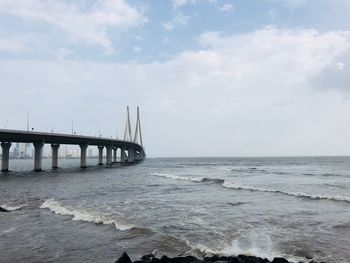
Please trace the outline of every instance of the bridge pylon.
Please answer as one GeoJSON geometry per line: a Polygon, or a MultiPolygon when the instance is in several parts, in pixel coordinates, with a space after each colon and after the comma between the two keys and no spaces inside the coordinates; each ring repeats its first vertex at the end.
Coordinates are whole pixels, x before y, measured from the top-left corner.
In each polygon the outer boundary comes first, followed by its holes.
{"type": "Polygon", "coordinates": [[[142,140],[141,125],[140,121],[139,106],[137,106],[137,116],[135,132],[134,138],[134,142],[142,146],[143,146],[142,140]]]}
{"type": "Polygon", "coordinates": [[[131,128],[130,119],[129,108],[127,105],[126,121],[126,123],[124,133],[124,141],[132,141],[131,128]]]}

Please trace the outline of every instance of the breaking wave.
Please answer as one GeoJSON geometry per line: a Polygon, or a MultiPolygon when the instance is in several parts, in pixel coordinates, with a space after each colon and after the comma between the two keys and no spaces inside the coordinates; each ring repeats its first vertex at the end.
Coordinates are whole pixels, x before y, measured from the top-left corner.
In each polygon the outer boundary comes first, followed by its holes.
{"type": "Polygon", "coordinates": [[[328,200],[335,201],[350,202],[350,197],[344,196],[333,196],[318,194],[311,194],[300,192],[290,192],[279,190],[265,188],[257,187],[242,185],[238,183],[228,182],[221,178],[192,177],[180,176],[171,174],[163,173],[155,173],[151,175],[177,180],[183,180],[195,182],[211,182],[219,184],[225,188],[250,191],[259,192],[275,193],[302,198],[306,198],[316,200],[328,200]]]}
{"type": "Polygon", "coordinates": [[[171,174],[163,173],[153,173],[152,175],[165,178],[177,180],[191,181],[194,182],[210,182],[215,183],[222,184],[226,181],[224,179],[218,178],[197,177],[193,177],[181,176],[171,174]]]}
{"type": "Polygon", "coordinates": [[[8,211],[14,211],[19,210],[26,206],[27,205],[12,206],[5,205],[1,205],[0,207],[1,207],[8,211]]]}
{"type": "Polygon", "coordinates": [[[286,192],[284,191],[271,189],[263,188],[249,186],[245,186],[240,184],[228,182],[224,182],[222,186],[226,188],[228,188],[240,190],[244,190],[260,192],[277,193],[292,196],[317,200],[324,200],[341,201],[350,202],[350,197],[342,196],[336,196],[318,195],[299,192],[286,192]]]}
{"type": "Polygon", "coordinates": [[[65,206],[55,199],[52,198],[45,201],[39,208],[46,208],[50,210],[56,214],[62,215],[73,216],[72,220],[88,222],[96,224],[114,225],[116,229],[122,231],[129,230],[135,228],[133,225],[126,224],[122,222],[113,215],[108,215],[71,207],[72,206],[65,206]]]}
{"type": "Polygon", "coordinates": [[[271,242],[269,239],[263,245],[253,244],[249,247],[245,248],[241,246],[238,240],[234,240],[230,245],[220,248],[211,248],[206,246],[202,244],[191,244],[191,242],[187,241],[187,245],[192,249],[184,254],[192,254],[196,256],[199,255],[205,256],[208,255],[236,256],[241,255],[256,256],[269,259],[271,261],[276,257],[282,257],[287,258],[289,262],[293,262],[294,263],[299,262],[303,262],[306,258],[292,256],[273,250],[271,242]]]}

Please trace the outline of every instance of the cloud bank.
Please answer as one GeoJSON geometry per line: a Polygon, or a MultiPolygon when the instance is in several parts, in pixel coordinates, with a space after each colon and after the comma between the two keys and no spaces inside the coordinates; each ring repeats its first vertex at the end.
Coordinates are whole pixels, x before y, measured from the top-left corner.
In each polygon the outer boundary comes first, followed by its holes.
{"type": "MultiPolygon", "coordinates": [[[[132,27],[136,27],[142,25],[147,22],[147,18],[138,10],[130,5],[124,0],[109,0],[97,1],[92,4],[82,1],[70,2],[50,0],[45,1],[39,0],[4,0],[0,2],[0,15],[10,15],[27,21],[36,22],[43,22],[66,33],[68,41],[75,43],[83,43],[84,45],[99,46],[103,48],[106,53],[114,52],[114,46],[107,32],[110,28],[122,31],[132,27]]],[[[7,50],[1,47],[5,45],[0,43],[0,50],[7,50]]]]}
{"type": "MultiPolygon", "coordinates": [[[[350,105],[347,91],[350,44],[350,31],[319,32],[315,30],[286,30],[273,27],[267,27],[248,33],[228,35],[218,32],[206,32],[197,37],[200,49],[185,51],[163,62],[139,63],[135,62],[119,63],[104,63],[63,59],[56,61],[34,61],[13,60],[0,62],[0,85],[7,88],[1,93],[8,99],[2,103],[3,107],[15,109],[9,125],[17,129],[25,125],[25,110],[30,109],[34,126],[43,130],[47,124],[67,132],[70,128],[70,118],[74,119],[78,130],[86,134],[96,134],[98,122],[106,136],[115,135],[117,128],[121,136],[124,120],[124,109],[126,105],[141,107],[144,140],[150,156],[218,156],[273,155],[342,154],[348,153],[350,142],[346,131],[350,105]],[[340,81],[336,74],[344,74],[340,81]]],[[[6,112],[1,112],[0,118],[5,119],[6,112]]]]}

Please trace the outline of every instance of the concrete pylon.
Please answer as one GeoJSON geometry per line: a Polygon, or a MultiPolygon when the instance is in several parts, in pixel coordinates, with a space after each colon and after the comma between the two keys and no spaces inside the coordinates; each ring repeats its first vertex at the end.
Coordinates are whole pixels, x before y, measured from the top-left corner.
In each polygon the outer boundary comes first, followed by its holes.
{"type": "Polygon", "coordinates": [[[142,146],[143,145],[142,140],[141,125],[140,121],[139,106],[137,106],[137,116],[135,132],[134,138],[134,142],[142,146]]]}
{"type": "Polygon", "coordinates": [[[106,147],[106,165],[111,165],[112,163],[112,147],[113,146],[109,145],[107,146],[106,147]]]}
{"type": "Polygon", "coordinates": [[[103,150],[104,146],[98,146],[98,152],[99,150],[98,157],[98,165],[103,165],[103,150]]]}
{"type": "Polygon", "coordinates": [[[33,144],[35,149],[34,156],[34,171],[41,171],[42,169],[42,149],[44,145],[44,143],[42,142],[34,142],[33,144]]]}
{"type": "Polygon", "coordinates": [[[127,105],[127,107],[126,124],[124,132],[124,140],[127,141],[132,141],[131,129],[130,118],[129,112],[129,108],[127,105]]]}
{"type": "Polygon", "coordinates": [[[135,152],[134,148],[130,147],[129,149],[128,147],[128,163],[130,163],[134,162],[134,158],[135,152]]]}
{"type": "Polygon", "coordinates": [[[54,169],[58,168],[58,152],[60,145],[58,144],[51,144],[52,152],[52,168],[54,169]]]}
{"type": "Polygon", "coordinates": [[[117,147],[113,147],[113,161],[111,162],[116,163],[117,163],[117,150],[118,148],[117,147]]]}
{"type": "Polygon", "coordinates": [[[2,151],[2,156],[1,171],[5,171],[4,172],[9,170],[9,152],[11,145],[11,143],[9,142],[3,142],[1,143],[2,151]]]}
{"type": "Polygon", "coordinates": [[[83,168],[87,168],[86,160],[87,154],[87,152],[88,144],[80,144],[79,147],[80,145],[81,154],[80,158],[81,162],[80,167],[83,168]]]}
{"type": "Polygon", "coordinates": [[[124,164],[126,160],[126,156],[125,149],[126,151],[125,147],[121,147],[121,162],[120,160],[121,164],[124,164]]]}

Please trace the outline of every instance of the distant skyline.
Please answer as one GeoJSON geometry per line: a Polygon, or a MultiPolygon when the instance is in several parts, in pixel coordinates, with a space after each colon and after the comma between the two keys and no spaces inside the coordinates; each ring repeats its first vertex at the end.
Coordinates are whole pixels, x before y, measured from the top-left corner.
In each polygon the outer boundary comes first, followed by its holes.
{"type": "Polygon", "coordinates": [[[143,140],[149,157],[211,156],[350,155],[350,0],[340,0],[141,0],[60,1],[56,0],[1,0],[0,5],[0,95],[1,101],[0,128],[27,129],[27,112],[30,117],[30,126],[37,131],[71,132],[72,119],[77,134],[97,135],[99,128],[104,137],[123,137],[126,105],[130,107],[133,130],[136,122],[136,106],[140,106],[143,140]]]}

